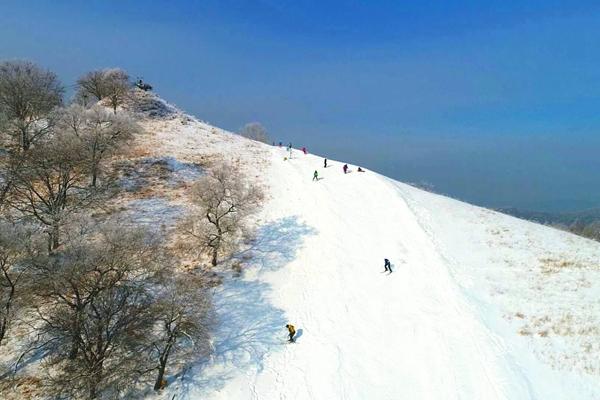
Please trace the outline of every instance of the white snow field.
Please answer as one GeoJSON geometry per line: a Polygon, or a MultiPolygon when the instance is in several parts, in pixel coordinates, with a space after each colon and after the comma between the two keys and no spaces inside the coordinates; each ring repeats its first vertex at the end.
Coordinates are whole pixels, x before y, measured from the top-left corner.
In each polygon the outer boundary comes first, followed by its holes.
{"type": "Polygon", "coordinates": [[[269,198],[260,216],[256,242],[245,252],[254,256],[241,277],[228,279],[214,292],[219,318],[211,360],[201,360],[170,380],[168,389],[157,397],[168,399],[322,399],[600,399],[598,350],[600,345],[597,316],[600,310],[600,244],[565,233],[423,191],[369,171],[360,174],[352,164],[348,174],[342,173],[342,162],[331,161],[325,170],[322,158],[294,150],[292,159],[284,160],[286,149],[257,144],[188,117],[146,124],[151,133],[147,139],[155,154],[188,163],[217,153],[241,163],[268,189],[269,198]],[[286,344],[286,323],[293,323],[298,331],[296,344],[286,344]],[[391,259],[394,273],[384,273],[383,258],[391,259]],[[313,171],[319,170],[320,181],[312,181],[313,171]]]}

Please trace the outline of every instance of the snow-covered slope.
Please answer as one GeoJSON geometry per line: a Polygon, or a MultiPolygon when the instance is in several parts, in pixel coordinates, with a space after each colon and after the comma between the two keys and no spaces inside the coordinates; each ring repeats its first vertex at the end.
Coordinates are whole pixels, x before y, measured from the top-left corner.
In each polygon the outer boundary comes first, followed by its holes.
{"type": "Polygon", "coordinates": [[[600,244],[420,190],[369,171],[343,174],[341,162],[330,161],[327,169],[322,168],[322,158],[295,150],[292,159],[285,160],[286,149],[256,144],[187,117],[145,123],[150,135],[144,140],[150,153],[191,163],[219,153],[242,164],[267,186],[270,197],[260,217],[257,240],[248,251],[255,256],[241,278],[228,279],[214,293],[220,319],[212,360],[201,360],[174,380],[161,398],[191,399],[600,399],[597,316],[599,311],[600,244]],[[296,344],[285,343],[287,323],[293,323],[299,332],[296,344]],[[391,259],[394,273],[383,273],[383,257],[391,259]],[[314,170],[319,170],[320,181],[311,181],[314,170]]]}

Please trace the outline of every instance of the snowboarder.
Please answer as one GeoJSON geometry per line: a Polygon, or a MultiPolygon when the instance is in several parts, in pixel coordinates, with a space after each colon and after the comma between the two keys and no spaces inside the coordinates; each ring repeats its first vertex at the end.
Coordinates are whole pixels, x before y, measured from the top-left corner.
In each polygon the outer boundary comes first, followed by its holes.
{"type": "Polygon", "coordinates": [[[327,160],[325,157],[324,162],[324,168],[327,168],[327,160]]]}
{"type": "Polygon", "coordinates": [[[348,171],[348,166],[346,163],[343,167],[344,174],[346,174],[348,171]]]}
{"type": "Polygon", "coordinates": [[[279,147],[282,147],[282,143],[281,140],[279,143],[279,147]]]}
{"type": "Polygon", "coordinates": [[[306,147],[302,147],[302,150],[305,155],[307,154],[307,150],[306,147]]]}
{"type": "Polygon", "coordinates": [[[389,259],[385,258],[384,260],[384,264],[385,272],[389,271],[389,273],[392,273],[391,263],[390,263],[389,259]]]}
{"type": "Polygon", "coordinates": [[[358,167],[357,171],[360,172],[366,172],[360,167],[358,167]]]}
{"type": "Polygon", "coordinates": [[[289,335],[289,342],[294,342],[294,336],[296,332],[296,331],[294,326],[290,324],[287,324],[286,327],[288,329],[289,335]]]}
{"type": "Polygon", "coordinates": [[[313,181],[317,180],[316,181],[320,180],[319,179],[318,176],[318,172],[319,171],[315,170],[313,176],[313,181]]]}

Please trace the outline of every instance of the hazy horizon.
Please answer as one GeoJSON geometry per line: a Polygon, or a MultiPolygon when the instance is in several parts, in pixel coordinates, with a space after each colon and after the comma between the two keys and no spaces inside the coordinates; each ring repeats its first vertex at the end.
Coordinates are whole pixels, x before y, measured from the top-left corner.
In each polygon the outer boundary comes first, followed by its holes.
{"type": "Polygon", "coordinates": [[[401,4],[392,1],[373,4],[358,2],[271,1],[192,1],[144,3],[129,1],[120,4],[98,1],[83,2],[4,1],[0,18],[0,59],[29,59],[58,73],[65,85],[72,85],[80,74],[93,69],[118,66],[150,82],[162,97],[201,119],[235,132],[248,121],[260,121],[269,131],[273,141],[291,142],[298,147],[306,146],[312,152],[358,164],[403,181],[431,184],[436,191],[479,205],[546,211],[566,211],[600,207],[600,134],[600,48],[600,5],[593,2],[542,1],[471,3],[466,1],[401,4]]]}

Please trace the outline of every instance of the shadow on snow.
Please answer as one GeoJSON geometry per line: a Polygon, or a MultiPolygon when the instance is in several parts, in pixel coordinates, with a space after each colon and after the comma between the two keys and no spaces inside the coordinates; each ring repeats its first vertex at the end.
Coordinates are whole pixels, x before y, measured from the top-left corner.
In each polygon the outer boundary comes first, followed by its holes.
{"type": "MultiPolygon", "coordinates": [[[[248,273],[244,276],[227,281],[215,291],[214,298],[215,307],[218,314],[219,322],[214,338],[214,352],[211,360],[197,364],[181,374],[180,398],[185,398],[192,394],[198,394],[218,390],[225,386],[226,382],[243,371],[251,369],[260,372],[264,367],[265,357],[274,349],[281,349],[281,345],[285,338],[285,311],[270,304],[269,297],[271,289],[270,284],[247,276],[252,274],[248,273]]],[[[283,267],[294,259],[306,236],[317,234],[313,228],[298,221],[297,217],[287,217],[272,222],[259,228],[255,239],[246,250],[235,255],[233,259],[243,258],[251,264],[250,270],[255,267],[259,278],[262,273],[275,271],[283,267]]]]}

